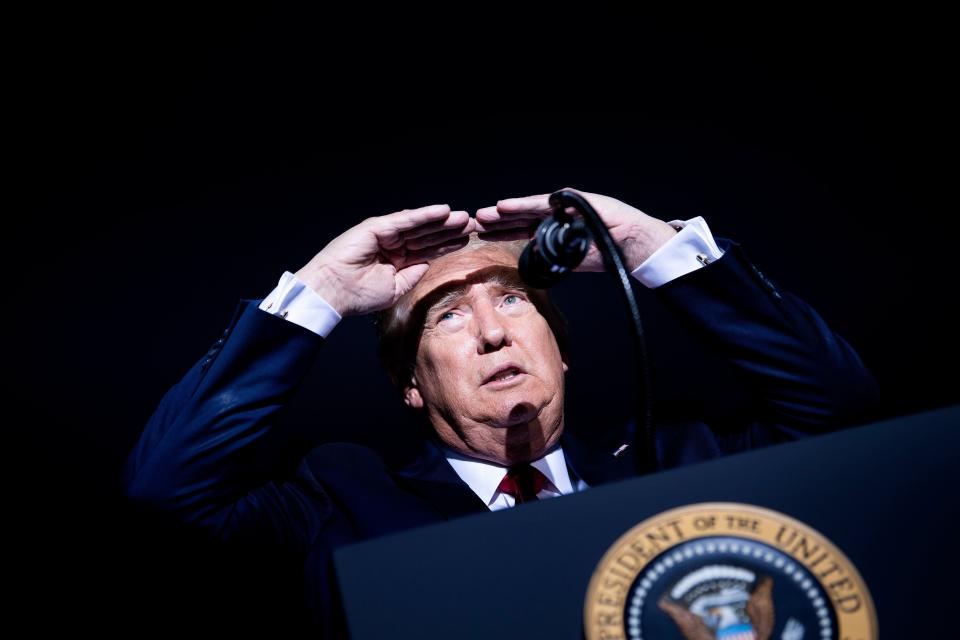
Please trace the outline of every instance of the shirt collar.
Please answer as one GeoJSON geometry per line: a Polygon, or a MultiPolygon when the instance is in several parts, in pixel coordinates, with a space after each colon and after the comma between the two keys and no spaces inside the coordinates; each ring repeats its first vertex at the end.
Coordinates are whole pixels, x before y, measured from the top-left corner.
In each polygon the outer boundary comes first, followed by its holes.
{"type": "MultiPolygon", "coordinates": [[[[447,460],[461,479],[489,506],[497,496],[499,484],[506,474],[507,467],[488,461],[468,457],[443,446],[443,452],[447,460]]],[[[571,482],[562,448],[557,444],[543,457],[530,463],[535,468],[542,472],[551,484],[547,487],[563,495],[574,492],[571,482]]]]}

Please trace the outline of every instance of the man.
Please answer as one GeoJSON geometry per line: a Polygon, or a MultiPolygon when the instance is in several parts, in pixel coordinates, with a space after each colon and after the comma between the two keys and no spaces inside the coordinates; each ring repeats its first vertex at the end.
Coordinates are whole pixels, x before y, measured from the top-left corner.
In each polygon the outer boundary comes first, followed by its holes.
{"type": "MultiPolygon", "coordinates": [[[[628,431],[610,427],[608,437],[579,443],[564,427],[563,397],[566,362],[562,323],[543,293],[525,287],[516,275],[517,238],[527,238],[530,226],[549,214],[548,195],[504,200],[475,214],[438,205],[368,219],[333,240],[296,274],[287,273],[264,301],[244,301],[221,339],[164,397],[127,462],[124,479],[129,498],[169,513],[221,539],[279,545],[304,563],[306,602],[319,626],[332,635],[342,631],[331,567],[331,550],[343,544],[417,526],[568,493],[632,475],[634,451],[597,443],[630,443],[628,431]],[[380,311],[381,355],[406,404],[424,413],[431,429],[413,460],[392,469],[372,449],[350,444],[325,444],[308,452],[291,477],[274,477],[269,466],[284,438],[272,429],[272,417],[284,406],[341,316],[380,311]]],[[[743,424],[718,430],[701,422],[657,426],[657,458],[668,467],[863,421],[877,400],[875,383],[854,352],[805,303],[773,286],[746,258],[734,242],[714,240],[702,218],[665,223],[613,198],[582,192],[606,223],[633,273],[740,370],[759,397],[757,414],[743,424]]],[[[579,269],[600,271],[602,259],[593,248],[579,269]]]]}

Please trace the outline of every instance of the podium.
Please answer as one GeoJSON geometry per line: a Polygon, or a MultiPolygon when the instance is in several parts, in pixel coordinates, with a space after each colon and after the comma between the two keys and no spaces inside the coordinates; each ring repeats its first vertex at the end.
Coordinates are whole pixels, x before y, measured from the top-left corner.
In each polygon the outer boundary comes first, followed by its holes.
{"type": "MultiPolygon", "coordinates": [[[[584,638],[585,630],[585,602],[603,594],[588,593],[593,575],[616,542],[639,524],[683,507],[708,513],[719,504],[751,506],[796,520],[832,543],[866,587],[861,605],[873,604],[874,623],[886,638],[957,637],[954,603],[957,590],[958,500],[956,475],[960,470],[960,405],[752,451],[642,477],[596,487],[580,493],[400,533],[342,548],[334,556],[351,638],[584,638]]],[[[816,588],[834,609],[819,628],[798,614],[791,629],[784,628],[788,613],[777,614],[772,638],[839,637],[837,601],[853,588],[823,586],[843,574],[835,571],[808,589],[813,602],[816,588]]],[[[626,635],[605,637],[686,638],[659,606],[659,621],[638,623],[629,610],[644,589],[634,583],[634,595],[622,589],[626,635]]],[[[786,595],[795,584],[776,574],[777,545],[756,543],[755,555],[746,558],[762,564],[761,551],[767,556],[772,577],[774,594],[786,595]]],[[[695,602],[715,625],[736,602],[726,586],[706,604],[695,602]]],[[[714,569],[693,570],[669,592],[674,595],[732,564],[724,559],[704,561],[714,569]]],[[[647,563],[647,568],[670,559],[696,558],[695,547],[674,547],[647,563]]],[[[700,542],[715,543],[733,531],[719,528],[700,542]]],[[[778,530],[783,544],[788,534],[778,530]]]]}

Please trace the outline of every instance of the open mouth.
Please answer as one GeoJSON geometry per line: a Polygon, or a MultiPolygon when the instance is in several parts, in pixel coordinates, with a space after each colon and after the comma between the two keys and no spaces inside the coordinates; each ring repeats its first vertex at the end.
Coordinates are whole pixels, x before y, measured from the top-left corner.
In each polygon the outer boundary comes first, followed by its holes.
{"type": "Polygon", "coordinates": [[[506,381],[517,377],[525,373],[522,368],[514,365],[508,365],[498,369],[484,380],[483,385],[506,381]]]}

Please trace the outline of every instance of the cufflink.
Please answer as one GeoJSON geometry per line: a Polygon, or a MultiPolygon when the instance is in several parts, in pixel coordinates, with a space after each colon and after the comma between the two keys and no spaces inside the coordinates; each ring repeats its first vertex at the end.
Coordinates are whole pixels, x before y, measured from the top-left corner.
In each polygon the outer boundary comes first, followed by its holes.
{"type": "Polygon", "coordinates": [[[702,266],[708,266],[712,261],[712,259],[708,257],[704,254],[701,253],[696,255],[697,260],[701,263],[702,266]]]}

